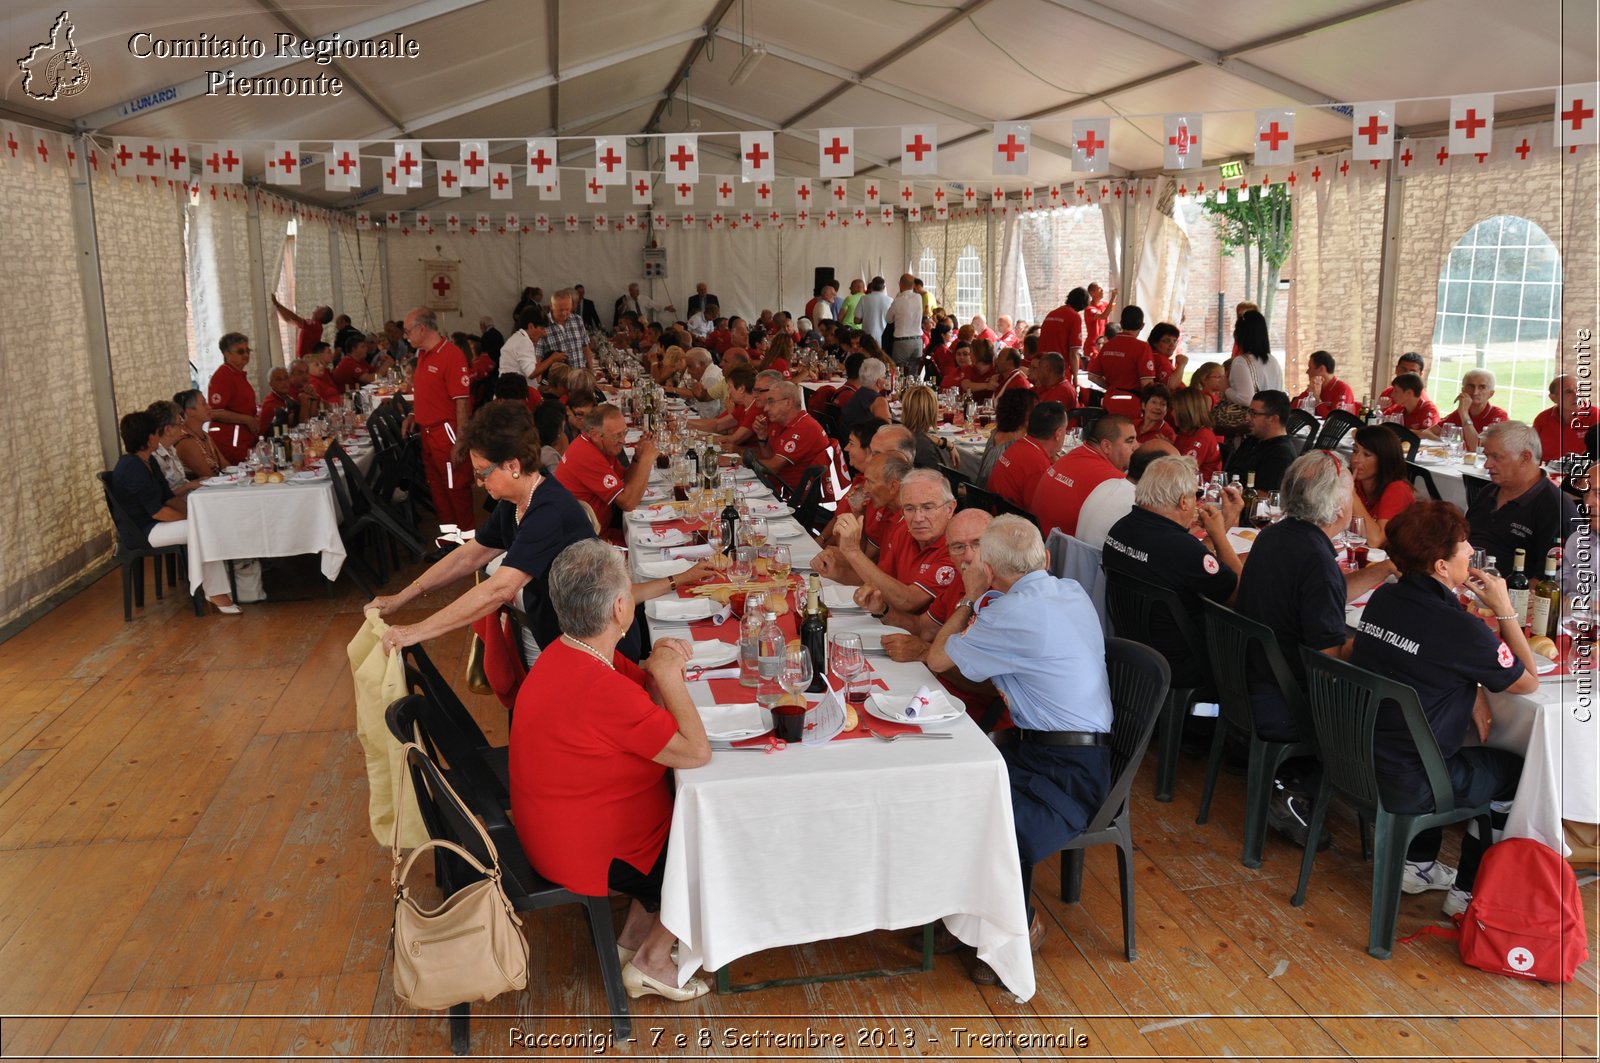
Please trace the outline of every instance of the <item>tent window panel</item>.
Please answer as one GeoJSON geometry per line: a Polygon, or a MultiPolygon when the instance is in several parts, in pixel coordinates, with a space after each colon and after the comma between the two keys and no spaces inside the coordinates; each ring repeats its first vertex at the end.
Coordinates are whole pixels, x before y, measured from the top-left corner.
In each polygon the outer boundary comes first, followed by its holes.
{"type": "Polygon", "coordinates": [[[956,264],[956,285],[955,314],[958,320],[965,322],[982,312],[983,278],[981,262],[973,245],[967,244],[963,250],[956,264]]]}

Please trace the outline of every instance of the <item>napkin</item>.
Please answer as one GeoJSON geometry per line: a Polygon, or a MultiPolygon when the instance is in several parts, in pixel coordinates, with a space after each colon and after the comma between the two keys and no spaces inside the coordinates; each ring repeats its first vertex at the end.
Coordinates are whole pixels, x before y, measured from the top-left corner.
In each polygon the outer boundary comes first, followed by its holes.
{"type": "Polygon", "coordinates": [[[704,670],[695,672],[695,666],[691,664],[689,668],[694,673],[687,678],[691,680],[737,679],[740,675],[740,668],[736,666],[704,670]]]}
{"type": "Polygon", "coordinates": [[[707,601],[702,598],[657,598],[647,603],[647,613],[656,619],[669,620],[677,619],[684,620],[700,619],[706,617],[707,601]]]}
{"type": "Polygon", "coordinates": [[[687,530],[679,528],[664,529],[660,528],[648,527],[638,532],[639,538],[647,545],[667,547],[687,543],[692,539],[692,535],[687,530]]]}
{"type": "Polygon", "coordinates": [[[910,698],[908,703],[902,711],[902,715],[907,719],[915,719],[922,715],[926,715],[933,706],[933,693],[927,686],[923,686],[910,698]]]}
{"type": "Polygon", "coordinates": [[[697,706],[709,739],[727,740],[749,737],[765,733],[770,728],[764,725],[759,705],[752,703],[745,704],[697,706]]]}
{"type": "Polygon", "coordinates": [[[669,559],[660,561],[638,561],[638,567],[640,574],[649,579],[656,579],[669,577],[685,571],[692,567],[692,562],[680,559],[669,559]]]}
{"type": "Polygon", "coordinates": [[[698,560],[708,558],[712,555],[712,547],[708,544],[697,544],[699,545],[677,546],[664,549],[663,556],[668,559],[679,559],[698,560]]]}

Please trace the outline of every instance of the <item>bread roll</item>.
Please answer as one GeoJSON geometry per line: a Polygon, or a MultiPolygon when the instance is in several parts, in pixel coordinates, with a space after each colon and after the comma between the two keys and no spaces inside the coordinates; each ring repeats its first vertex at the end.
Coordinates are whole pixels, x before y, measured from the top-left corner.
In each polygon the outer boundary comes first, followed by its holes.
{"type": "Polygon", "coordinates": [[[1530,647],[1534,653],[1547,659],[1556,660],[1559,652],[1553,639],[1547,636],[1537,636],[1530,640],[1530,647]]]}

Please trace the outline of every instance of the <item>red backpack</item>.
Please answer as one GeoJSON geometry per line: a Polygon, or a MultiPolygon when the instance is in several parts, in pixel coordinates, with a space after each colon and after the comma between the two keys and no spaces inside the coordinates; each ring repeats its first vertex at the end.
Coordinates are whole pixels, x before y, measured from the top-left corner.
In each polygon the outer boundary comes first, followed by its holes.
{"type": "Polygon", "coordinates": [[[1461,957],[1466,964],[1497,974],[1546,982],[1571,982],[1576,968],[1588,958],[1584,915],[1574,871],[1556,851],[1541,843],[1527,838],[1507,838],[1487,848],[1475,880],[1472,900],[1458,920],[1461,957]]]}

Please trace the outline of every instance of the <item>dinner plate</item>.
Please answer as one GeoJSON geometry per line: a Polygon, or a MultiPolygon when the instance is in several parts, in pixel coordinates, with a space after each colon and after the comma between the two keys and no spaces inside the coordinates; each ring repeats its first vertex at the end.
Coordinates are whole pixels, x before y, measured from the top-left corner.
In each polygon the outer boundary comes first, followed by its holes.
{"type": "Polygon", "coordinates": [[[717,603],[709,598],[660,598],[651,600],[645,603],[646,615],[652,619],[684,623],[702,619],[707,619],[716,614],[719,607],[717,603]]]}
{"type": "Polygon", "coordinates": [[[684,529],[657,529],[653,527],[648,527],[636,533],[640,546],[669,547],[690,543],[694,537],[692,533],[684,529]]]}
{"type": "Polygon", "coordinates": [[[235,486],[237,482],[230,476],[220,475],[201,480],[202,487],[216,487],[235,486]]]}
{"type": "Polygon", "coordinates": [[[759,497],[764,498],[772,498],[771,489],[758,481],[741,482],[737,488],[740,495],[749,498],[759,497]]]}
{"type": "Polygon", "coordinates": [[[875,692],[869,695],[865,706],[869,714],[889,722],[919,726],[952,720],[963,714],[966,710],[953,702],[942,689],[930,689],[931,696],[929,710],[912,719],[905,718],[903,708],[917,692],[875,692]]]}
{"type": "Polygon", "coordinates": [[[638,561],[637,566],[640,574],[650,579],[666,578],[688,570],[694,566],[696,562],[686,559],[679,558],[656,561],[638,561]]]}
{"type": "Polygon", "coordinates": [[[769,523],[769,534],[781,540],[787,540],[799,538],[805,535],[805,531],[797,522],[790,520],[781,520],[769,523]]]}
{"type": "Polygon", "coordinates": [[[638,523],[663,523],[677,519],[681,516],[675,506],[664,505],[650,505],[628,512],[628,519],[638,523]]]}
{"type": "Polygon", "coordinates": [[[849,586],[837,584],[824,584],[821,591],[821,599],[830,611],[843,612],[863,612],[863,608],[854,601],[853,596],[855,588],[849,586]]]}
{"type": "Polygon", "coordinates": [[[752,516],[771,517],[786,517],[792,514],[793,510],[785,504],[772,500],[753,499],[748,502],[749,509],[752,516]]]}
{"type": "Polygon", "coordinates": [[[720,640],[694,641],[692,653],[688,665],[701,668],[713,668],[732,663],[739,658],[739,645],[720,640]]]}
{"type": "Polygon", "coordinates": [[[742,704],[697,706],[709,740],[731,742],[764,734],[772,729],[770,713],[755,702],[742,704]]]}
{"type": "Polygon", "coordinates": [[[863,651],[867,653],[881,654],[885,652],[883,646],[883,637],[889,635],[903,635],[908,633],[903,630],[880,625],[849,629],[860,635],[863,651]]]}
{"type": "Polygon", "coordinates": [[[287,482],[296,483],[315,482],[326,478],[326,473],[307,470],[293,473],[286,477],[287,482]]]}
{"type": "Polygon", "coordinates": [[[931,430],[933,434],[944,436],[956,436],[961,434],[964,430],[963,426],[958,426],[951,424],[942,424],[931,430]]]}

